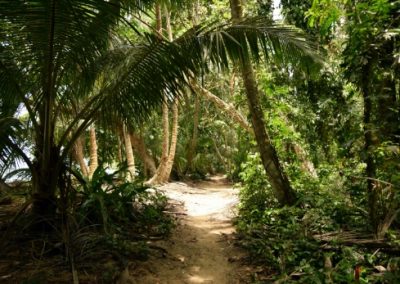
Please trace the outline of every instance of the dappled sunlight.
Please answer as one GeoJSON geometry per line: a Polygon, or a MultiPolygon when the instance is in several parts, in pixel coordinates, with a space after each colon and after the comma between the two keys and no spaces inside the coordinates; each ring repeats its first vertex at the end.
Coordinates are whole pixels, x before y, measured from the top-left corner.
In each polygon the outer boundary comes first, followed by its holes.
{"type": "Polygon", "coordinates": [[[211,230],[210,231],[209,233],[212,234],[218,234],[216,235],[226,234],[226,235],[235,233],[236,232],[235,228],[231,225],[229,226],[228,226],[224,228],[219,228],[211,230]]]}
{"type": "Polygon", "coordinates": [[[213,276],[206,273],[203,270],[200,266],[196,265],[189,267],[189,274],[187,278],[187,282],[190,283],[215,283],[214,280],[215,279],[213,276]]]}
{"type": "Polygon", "coordinates": [[[223,234],[233,234],[235,230],[231,223],[231,219],[235,214],[236,206],[238,203],[238,190],[223,182],[220,177],[214,177],[208,181],[203,182],[190,186],[184,183],[172,183],[165,185],[159,188],[170,198],[184,204],[185,213],[190,217],[187,221],[188,225],[204,230],[208,234],[220,235],[223,234]]]}
{"type": "Polygon", "coordinates": [[[216,188],[202,188],[200,189],[194,188],[182,183],[172,183],[159,188],[171,199],[176,200],[185,204],[185,211],[188,216],[196,217],[203,216],[213,215],[213,218],[220,220],[228,220],[232,218],[234,214],[233,208],[238,203],[237,190],[231,187],[219,187],[216,191],[216,188]]]}
{"type": "Polygon", "coordinates": [[[230,221],[220,221],[216,222],[212,220],[214,219],[208,218],[194,218],[188,223],[192,226],[200,229],[204,229],[206,231],[210,234],[218,234],[216,235],[225,234],[231,234],[235,232],[235,229],[230,221]]]}
{"type": "Polygon", "coordinates": [[[189,283],[214,283],[213,278],[211,277],[195,275],[191,276],[190,275],[188,279],[189,283]]]}
{"type": "Polygon", "coordinates": [[[174,209],[171,209],[170,214],[175,214],[180,219],[179,224],[170,240],[153,242],[158,246],[169,249],[167,261],[156,258],[151,261],[151,268],[146,271],[147,277],[138,271],[134,271],[136,277],[140,279],[137,283],[157,283],[156,279],[160,279],[160,283],[237,283],[236,263],[232,263],[229,259],[235,259],[242,253],[231,242],[235,230],[230,220],[235,214],[235,208],[238,202],[238,191],[231,186],[225,179],[218,177],[203,182],[187,184],[175,182],[163,185],[159,189],[166,194],[174,205],[174,209]]]}

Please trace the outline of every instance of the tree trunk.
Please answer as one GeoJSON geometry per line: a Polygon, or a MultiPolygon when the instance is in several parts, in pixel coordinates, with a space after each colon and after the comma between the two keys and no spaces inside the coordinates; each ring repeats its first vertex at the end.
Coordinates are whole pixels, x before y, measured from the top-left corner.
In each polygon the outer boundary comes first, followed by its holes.
{"type": "MultiPolygon", "coordinates": [[[[172,108],[173,112],[173,122],[171,138],[171,144],[169,147],[169,128],[168,107],[166,99],[163,105],[163,139],[162,154],[160,163],[156,173],[148,182],[150,184],[155,184],[164,183],[168,181],[172,168],[176,150],[178,131],[178,102],[175,97],[172,108]]],[[[173,40],[171,27],[170,22],[170,15],[169,11],[165,8],[166,27],[169,40],[171,41],[173,40]]],[[[157,28],[162,25],[157,24],[157,28]]]]}
{"type": "Polygon", "coordinates": [[[54,123],[50,123],[50,126],[40,125],[41,131],[40,131],[35,144],[38,145],[35,156],[38,159],[33,163],[32,180],[33,193],[32,198],[32,214],[46,218],[42,220],[43,222],[47,217],[52,218],[55,216],[57,205],[56,191],[60,181],[61,181],[62,164],[60,161],[60,152],[59,148],[55,146],[53,132],[54,134],[54,123]]]}
{"type": "MultiPolygon", "coordinates": [[[[300,145],[295,142],[292,142],[288,141],[285,148],[288,153],[293,153],[297,158],[300,163],[300,169],[305,172],[306,172],[311,176],[315,178],[319,177],[318,176],[313,163],[311,162],[313,161],[308,160],[306,151],[300,145]]],[[[290,158],[289,161],[290,163],[290,158]]]]}
{"type": "Polygon", "coordinates": [[[168,107],[167,102],[164,102],[163,105],[162,126],[163,124],[163,135],[162,152],[160,160],[159,165],[155,174],[147,183],[150,184],[158,184],[162,182],[161,179],[164,174],[167,164],[168,160],[169,146],[169,126],[168,107]]]}
{"type": "Polygon", "coordinates": [[[132,145],[134,149],[139,156],[148,172],[147,174],[152,177],[156,172],[157,168],[155,162],[153,158],[148,152],[142,137],[137,135],[134,133],[130,133],[130,137],[132,145]]]}
{"type": "MultiPolygon", "coordinates": [[[[161,182],[168,182],[172,169],[175,157],[177,142],[178,137],[179,119],[179,111],[178,98],[174,98],[174,101],[172,105],[172,124],[171,143],[169,149],[168,157],[167,161],[166,166],[161,176],[161,182]]],[[[170,20],[170,13],[166,7],[165,10],[166,28],[169,41],[173,42],[173,37],[171,25],[170,20]]]]}
{"type": "Polygon", "coordinates": [[[156,3],[155,7],[156,21],[156,31],[159,38],[162,38],[162,19],[161,8],[159,3],[156,3]]]}
{"type": "Polygon", "coordinates": [[[96,132],[94,124],[90,127],[89,133],[90,133],[89,153],[90,151],[89,170],[89,179],[92,179],[94,173],[98,166],[98,155],[97,151],[98,149],[96,136],[96,132]]]}
{"type": "MultiPolygon", "coordinates": [[[[62,169],[57,167],[59,163],[59,157],[60,157],[58,148],[53,145],[51,148],[48,160],[44,160],[40,155],[36,155],[38,158],[36,162],[34,162],[33,166],[36,170],[32,174],[32,184],[33,188],[32,205],[32,213],[39,216],[47,218],[47,216],[51,218],[55,216],[57,205],[56,200],[56,192],[58,184],[61,180],[60,173],[62,169]],[[44,164],[47,167],[43,167],[44,164]]],[[[45,221],[44,219],[41,221],[45,221]]]]}
{"type": "MultiPolygon", "coordinates": [[[[151,184],[156,184],[160,183],[160,178],[164,171],[168,160],[169,142],[169,127],[168,104],[168,99],[166,95],[164,95],[164,101],[162,107],[162,132],[163,130],[162,139],[163,139],[162,146],[162,151],[160,160],[159,165],[156,172],[152,178],[146,183],[151,184]]],[[[160,4],[156,4],[156,27],[157,33],[160,38],[162,37],[162,20],[160,4]]]]}
{"type": "Polygon", "coordinates": [[[132,146],[128,128],[124,125],[122,125],[122,131],[124,140],[126,157],[127,163],[127,171],[128,169],[127,181],[133,181],[135,178],[135,163],[132,146]]]}
{"type": "Polygon", "coordinates": [[[174,104],[173,102],[172,111],[172,123],[171,142],[168,157],[165,169],[164,170],[161,174],[160,180],[162,184],[163,183],[168,181],[171,173],[175,157],[177,143],[178,133],[178,129],[179,127],[178,122],[179,112],[178,101],[176,98],[174,104]]]}
{"type": "Polygon", "coordinates": [[[248,132],[253,135],[254,134],[253,130],[241,113],[238,112],[232,104],[227,103],[206,89],[200,86],[193,79],[191,82],[191,86],[196,93],[197,95],[201,95],[202,96],[206,99],[211,102],[218,108],[226,115],[230,117],[231,119],[237,123],[248,132]]]}
{"type": "Polygon", "coordinates": [[[74,158],[79,165],[83,176],[87,178],[88,176],[89,171],[85,161],[84,158],[84,142],[82,137],[80,135],[76,141],[74,146],[73,153],[74,158]]]}
{"type": "MultiPolygon", "coordinates": [[[[287,205],[294,205],[296,201],[295,193],[291,186],[287,177],[280,163],[275,149],[271,142],[266,130],[262,111],[259,100],[260,93],[257,84],[251,63],[249,58],[242,57],[240,67],[244,84],[253,127],[257,144],[259,148],[261,158],[269,181],[272,187],[274,193],[277,199],[282,206],[287,205]]],[[[232,18],[234,22],[239,22],[242,18],[242,5],[240,0],[230,0],[232,18]]]]}
{"type": "Polygon", "coordinates": [[[199,23],[199,7],[200,5],[199,0],[196,0],[192,2],[192,11],[191,15],[192,21],[193,26],[197,26],[199,23]]]}
{"type": "Polygon", "coordinates": [[[366,163],[367,188],[368,192],[369,214],[370,221],[375,235],[377,235],[378,223],[379,225],[377,207],[378,197],[376,188],[375,184],[376,170],[372,153],[372,149],[374,142],[372,129],[371,125],[372,101],[371,95],[369,89],[369,80],[371,79],[370,75],[371,63],[368,63],[364,68],[362,77],[362,82],[361,91],[363,96],[364,104],[363,128],[364,134],[364,149],[366,157],[365,161],[366,163]]]}
{"type": "Polygon", "coordinates": [[[117,139],[118,148],[117,151],[117,159],[119,164],[121,164],[123,162],[122,151],[122,144],[120,135],[116,135],[117,139]]]}

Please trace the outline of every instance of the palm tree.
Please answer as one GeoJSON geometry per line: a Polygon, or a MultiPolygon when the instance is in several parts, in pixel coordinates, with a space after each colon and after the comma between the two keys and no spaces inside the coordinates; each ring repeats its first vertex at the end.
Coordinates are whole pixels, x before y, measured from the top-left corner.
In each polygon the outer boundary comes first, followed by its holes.
{"type": "Polygon", "coordinates": [[[170,60],[176,60],[180,53],[172,51],[172,45],[149,37],[146,43],[136,47],[115,49],[110,46],[110,36],[113,32],[113,28],[122,17],[120,13],[121,9],[138,8],[136,1],[95,1],[71,0],[43,1],[39,0],[23,1],[1,0],[0,23],[2,28],[0,32],[1,92],[2,100],[17,96],[19,103],[24,104],[29,116],[27,127],[33,128],[34,160],[30,161],[25,153],[19,151],[27,162],[32,174],[33,196],[33,211],[40,214],[53,214],[55,210],[56,191],[67,168],[65,162],[71,149],[80,135],[94,121],[94,115],[105,107],[110,108],[123,102],[128,109],[136,111],[136,117],[144,117],[146,113],[161,101],[162,90],[169,89],[172,93],[180,87],[186,68],[170,63],[170,60]],[[74,119],[70,120],[63,116],[62,111],[64,105],[68,105],[74,96],[87,98],[84,105],[74,119]],[[66,125],[65,130],[60,133],[56,128],[58,122],[66,125]],[[148,87],[148,78],[154,78],[155,82],[148,87]],[[167,52],[172,52],[172,56],[162,56],[167,52]],[[172,69],[169,65],[177,66],[172,69]],[[134,100],[132,94],[137,96],[134,100]]]}
{"type": "MultiPolygon", "coordinates": [[[[178,129],[179,107],[177,97],[173,100],[171,108],[172,112],[172,119],[171,140],[169,140],[169,106],[167,103],[167,97],[166,95],[162,110],[163,138],[162,149],[162,153],[159,166],[156,172],[152,178],[148,182],[148,184],[160,184],[168,182],[172,169],[175,157],[176,150],[178,138],[178,129]]],[[[172,42],[173,40],[173,35],[170,20],[170,13],[167,7],[163,7],[165,8],[165,22],[168,40],[172,42]]],[[[162,22],[161,13],[159,5],[156,5],[156,14],[157,16],[156,23],[158,34],[161,37],[162,28],[161,30],[162,22]]]]}
{"type": "MultiPolygon", "coordinates": [[[[240,68],[246,92],[249,109],[250,110],[255,137],[258,145],[261,158],[267,175],[275,195],[281,205],[293,205],[296,200],[295,192],[291,186],[288,178],[282,167],[277,155],[276,151],[266,130],[261,105],[259,101],[260,92],[255,77],[251,62],[248,58],[243,57],[240,61],[240,68]]],[[[239,0],[230,0],[231,12],[232,18],[234,22],[240,22],[243,18],[242,2],[239,0]]]]}
{"type": "Polygon", "coordinates": [[[84,141],[82,136],[81,136],[77,138],[77,139],[74,146],[73,156],[76,162],[78,163],[83,176],[86,178],[89,176],[89,169],[84,159],[85,156],[84,151],[84,141]]]}
{"type": "Polygon", "coordinates": [[[121,125],[122,130],[122,134],[125,146],[125,152],[127,163],[127,169],[128,173],[127,177],[127,181],[134,181],[136,172],[135,167],[135,163],[131,139],[128,127],[125,125],[121,125]]]}
{"type": "Polygon", "coordinates": [[[98,160],[98,148],[96,132],[96,128],[94,124],[92,124],[89,130],[89,167],[88,176],[90,180],[93,176],[94,172],[95,172],[99,165],[98,160]]]}
{"type": "Polygon", "coordinates": [[[140,134],[138,134],[131,132],[130,135],[131,143],[133,148],[143,163],[144,171],[146,177],[153,176],[156,172],[156,165],[154,159],[147,149],[143,138],[140,134]]]}
{"type": "MultiPolygon", "coordinates": [[[[25,108],[30,119],[22,127],[33,129],[33,160],[21,148],[21,144],[12,136],[18,134],[17,127],[9,127],[0,134],[6,137],[1,143],[0,153],[10,152],[17,153],[27,164],[32,174],[33,200],[32,212],[42,215],[55,215],[57,189],[64,188],[63,178],[68,171],[67,160],[77,140],[98,116],[119,115],[127,122],[133,117],[138,120],[146,118],[150,111],[162,103],[165,92],[172,98],[180,93],[189,79],[201,69],[207,68],[206,61],[213,66],[225,67],[245,54],[253,54],[257,60],[260,50],[271,58],[295,50],[295,55],[302,56],[308,54],[309,45],[296,30],[271,25],[260,19],[241,21],[234,25],[226,24],[192,29],[172,43],[149,34],[143,37],[143,42],[135,45],[128,45],[117,38],[113,29],[119,22],[124,22],[123,11],[138,11],[143,2],[130,1],[82,0],[0,0],[0,97],[2,102],[15,97],[25,108]],[[62,114],[63,106],[70,104],[74,98],[84,98],[84,103],[73,119],[62,114]],[[62,130],[55,127],[61,123],[65,126],[62,130]]],[[[12,120],[15,125],[22,123],[12,120]]]]}
{"type": "MultiPolygon", "coordinates": [[[[265,126],[264,117],[259,100],[260,93],[251,62],[249,58],[244,53],[240,60],[240,68],[244,85],[246,91],[246,95],[251,117],[253,129],[259,150],[262,162],[273,191],[276,197],[281,205],[294,205],[296,201],[296,195],[280,162],[275,148],[272,143],[265,126]]],[[[243,19],[243,4],[241,0],[230,0],[231,14],[233,22],[240,23],[243,19]]]]}

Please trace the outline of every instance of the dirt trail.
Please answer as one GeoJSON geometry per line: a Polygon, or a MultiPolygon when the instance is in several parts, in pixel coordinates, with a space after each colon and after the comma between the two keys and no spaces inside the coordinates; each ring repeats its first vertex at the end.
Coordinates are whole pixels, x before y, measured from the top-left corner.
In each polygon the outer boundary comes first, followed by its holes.
{"type": "Polygon", "coordinates": [[[223,284],[246,283],[239,276],[239,264],[236,260],[241,258],[244,254],[241,250],[233,245],[231,233],[235,232],[231,222],[234,212],[234,208],[238,201],[237,192],[223,177],[215,177],[208,181],[193,184],[177,183],[170,183],[160,187],[174,204],[180,220],[170,239],[161,241],[154,241],[151,245],[161,248],[160,254],[151,256],[149,261],[141,263],[132,263],[126,273],[128,280],[124,283],[156,283],[165,284],[196,283],[210,283],[223,284]]]}

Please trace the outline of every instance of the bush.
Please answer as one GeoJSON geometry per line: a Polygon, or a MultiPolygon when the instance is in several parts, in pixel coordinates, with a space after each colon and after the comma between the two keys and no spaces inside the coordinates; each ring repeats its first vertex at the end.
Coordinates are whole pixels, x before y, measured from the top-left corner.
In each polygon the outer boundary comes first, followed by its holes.
{"type": "Polygon", "coordinates": [[[92,179],[77,191],[82,195],[82,199],[76,210],[80,223],[88,225],[101,225],[105,233],[109,234],[116,230],[122,226],[127,225],[140,231],[147,231],[146,234],[158,233],[167,234],[172,225],[172,220],[165,216],[162,212],[167,203],[166,197],[141,183],[129,182],[118,182],[117,178],[119,171],[107,173],[105,169],[99,167],[95,172],[92,179]]]}

